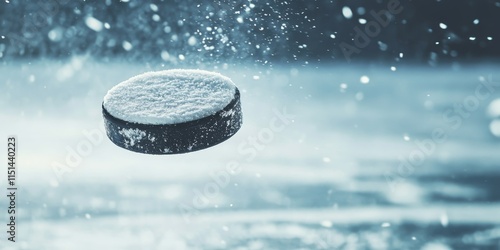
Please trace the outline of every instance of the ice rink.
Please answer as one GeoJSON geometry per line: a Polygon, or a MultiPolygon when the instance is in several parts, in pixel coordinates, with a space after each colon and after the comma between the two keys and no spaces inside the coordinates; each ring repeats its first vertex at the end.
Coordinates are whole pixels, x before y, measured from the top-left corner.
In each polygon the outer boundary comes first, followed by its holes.
{"type": "MultiPolygon", "coordinates": [[[[499,64],[467,64],[436,68],[406,65],[391,69],[391,65],[314,64],[261,67],[251,66],[206,68],[230,76],[242,93],[243,127],[234,137],[219,145],[202,151],[179,155],[155,156],[129,152],[112,144],[106,137],[102,123],[101,102],[108,89],[132,76],[151,70],[168,69],[155,65],[95,62],[85,57],[75,57],[64,63],[47,60],[11,62],[0,67],[0,130],[3,140],[11,135],[18,136],[18,244],[0,244],[0,249],[64,250],[69,249],[344,249],[500,249],[500,137],[500,128],[491,115],[500,114],[500,108],[489,105],[500,96],[499,64]]],[[[7,208],[6,199],[0,199],[0,207],[7,208]]],[[[6,143],[0,143],[0,152],[6,152],[6,143]]],[[[5,174],[1,174],[2,185],[6,185],[5,174]]]]}

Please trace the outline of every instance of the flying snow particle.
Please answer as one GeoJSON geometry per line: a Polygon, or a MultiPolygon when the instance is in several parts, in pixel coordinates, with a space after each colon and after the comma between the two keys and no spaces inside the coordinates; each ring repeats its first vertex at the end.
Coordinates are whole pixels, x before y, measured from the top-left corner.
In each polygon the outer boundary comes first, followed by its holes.
{"type": "Polygon", "coordinates": [[[158,14],[154,14],[152,17],[152,20],[156,22],[159,22],[161,19],[159,15],[158,14]]]}
{"type": "Polygon", "coordinates": [[[323,220],[325,221],[321,221],[321,223],[320,223],[322,227],[329,228],[330,228],[334,225],[333,224],[332,222],[328,220],[323,220]]]}
{"type": "Polygon", "coordinates": [[[488,40],[490,41],[494,39],[491,37],[487,37],[487,41],[488,40]]]}
{"type": "Polygon", "coordinates": [[[192,36],[190,37],[189,37],[188,41],[188,45],[193,46],[195,46],[197,42],[197,41],[196,37],[192,36]]]}
{"type": "Polygon", "coordinates": [[[390,224],[391,223],[385,222],[381,224],[381,227],[386,228],[390,227],[392,225],[390,224]]]}
{"type": "Polygon", "coordinates": [[[28,81],[32,83],[35,82],[36,79],[34,75],[30,75],[28,80],[30,80],[28,81]]]}
{"type": "Polygon", "coordinates": [[[347,6],[344,6],[342,9],[342,13],[345,18],[347,19],[351,19],[353,15],[353,13],[351,9],[347,6]]]}
{"type": "Polygon", "coordinates": [[[398,69],[394,66],[392,66],[390,67],[391,71],[395,71],[398,69]]]}
{"type": "Polygon", "coordinates": [[[158,6],[154,4],[150,4],[150,8],[152,11],[157,12],[158,10],[158,6]]]}
{"type": "Polygon", "coordinates": [[[183,54],[179,54],[178,58],[180,59],[178,60],[184,61],[185,60],[185,56],[183,54]]]}
{"type": "Polygon", "coordinates": [[[164,61],[168,61],[170,58],[170,54],[166,51],[162,51],[161,53],[161,57],[164,61]]]}
{"type": "Polygon", "coordinates": [[[106,22],[104,24],[104,28],[109,29],[111,28],[110,24],[106,22]]]}
{"type": "Polygon", "coordinates": [[[363,76],[361,76],[360,81],[362,84],[368,84],[370,81],[369,77],[365,75],[363,76]]]}
{"type": "Polygon", "coordinates": [[[366,24],[367,22],[367,20],[362,18],[361,18],[358,20],[360,24],[366,24]]]}
{"type": "Polygon", "coordinates": [[[242,17],[240,16],[238,17],[236,18],[238,19],[236,19],[238,23],[243,23],[244,21],[242,17]]]}
{"type": "Polygon", "coordinates": [[[399,57],[402,58],[403,58],[404,54],[403,53],[399,53],[399,57]]]}
{"type": "Polygon", "coordinates": [[[470,42],[471,41],[475,41],[476,39],[476,37],[469,37],[470,42]]]}
{"type": "Polygon", "coordinates": [[[440,222],[443,227],[447,227],[449,223],[449,221],[448,217],[446,213],[443,213],[440,218],[440,222]]]}
{"type": "Polygon", "coordinates": [[[379,49],[382,51],[386,51],[388,49],[388,45],[387,44],[382,42],[383,41],[378,41],[379,49]]]}
{"type": "Polygon", "coordinates": [[[335,39],[336,37],[333,33],[332,35],[331,33],[330,38],[335,39]]]}
{"type": "Polygon", "coordinates": [[[256,75],[254,75],[253,78],[255,80],[259,80],[260,78],[260,76],[256,75]]]}
{"type": "Polygon", "coordinates": [[[404,134],[403,137],[404,141],[410,141],[411,139],[408,134],[404,134]]]}
{"type": "Polygon", "coordinates": [[[490,126],[490,132],[496,137],[500,137],[500,120],[498,119],[491,121],[489,128],[490,126]]]}
{"type": "Polygon", "coordinates": [[[341,83],[340,86],[340,91],[341,93],[345,93],[348,87],[349,86],[345,83],[341,83]]]}
{"type": "Polygon", "coordinates": [[[51,30],[50,30],[48,34],[48,38],[52,41],[54,42],[58,42],[62,40],[63,36],[63,30],[60,28],[55,28],[51,30]]]}
{"type": "Polygon", "coordinates": [[[126,51],[130,51],[133,47],[133,46],[130,42],[126,41],[124,41],[122,42],[122,46],[126,51]]]}
{"type": "Polygon", "coordinates": [[[444,30],[445,29],[447,29],[447,25],[443,23],[439,23],[439,27],[444,30]]]}
{"type": "Polygon", "coordinates": [[[85,24],[91,29],[97,32],[101,31],[103,27],[103,23],[97,19],[91,16],[89,16],[85,18],[85,24]]]}
{"type": "Polygon", "coordinates": [[[85,215],[86,220],[87,219],[91,219],[91,215],[87,213],[85,215]]]}
{"type": "Polygon", "coordinates": [[[480,20],[479,22],[479,19],[476,19],[472,22],[476,25],[479,24],[480,20]]]}
{"type": "Polygon", "coordinates": [[[494,99],[489,105],[487,109],[487,111],[488,115],[492,118],[500,117],[500,99],[494,99]]]}

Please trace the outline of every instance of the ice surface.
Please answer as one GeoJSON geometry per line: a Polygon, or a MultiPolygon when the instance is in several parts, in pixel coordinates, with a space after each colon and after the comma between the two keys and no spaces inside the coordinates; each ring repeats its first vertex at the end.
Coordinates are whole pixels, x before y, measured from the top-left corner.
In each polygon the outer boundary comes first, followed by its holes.
{"type": "Polygon", "coordinates": [[[216,113],[228,105],[234,98],[236,88],[234,84],[229,78],[225,77],[220,74],[201,70],[182,70],[178,69],[146,73],[129,79],[113,87],[107,94],[104,99],[104,107],[111,115],[122,120],[144,124],[173,124],[191,121],[203,118],[216,113]]]}

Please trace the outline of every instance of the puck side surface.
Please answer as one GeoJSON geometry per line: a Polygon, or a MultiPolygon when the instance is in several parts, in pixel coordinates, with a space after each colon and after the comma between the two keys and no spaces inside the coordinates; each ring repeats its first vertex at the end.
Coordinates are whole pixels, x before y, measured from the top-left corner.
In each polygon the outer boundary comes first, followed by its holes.
{"type": "Polygon", "coordinates": [[[205,115],[196,119],[176,119],[181,122],[162,124],[152,124],[126,120],[116,116],[110,112],[106,106],[106,100],[103,102],[102,109],[107,135],[110,140],[118,146],[136,152],[150,154],[175,154],[191,152],[207,148],[218,144],[228,139],[236,133],[240,128],[242,124],[242,117],[240,96],[240,92],[233,83],[234,89],[230,101],[222,108],[214,113],[212,107],[212,114],[205,115]]]}

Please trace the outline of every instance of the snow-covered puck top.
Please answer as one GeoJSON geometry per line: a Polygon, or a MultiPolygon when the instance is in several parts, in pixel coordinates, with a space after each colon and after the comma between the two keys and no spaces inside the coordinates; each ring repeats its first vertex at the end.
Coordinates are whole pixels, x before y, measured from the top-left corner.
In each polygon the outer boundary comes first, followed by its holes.
{"type": "Polygon", "coordinates": [[[188,70],[176,69],[145,73],[131,78],[125,81],[120,83],[111,89],[104,98],[103,106],[109,114],[117,118],[125,121],[143,124],[162,125],[182,123],[197,120],[214,114],[226,107],[235,98],[236,87],[230,79],[220,74],[201,70],[188,70]]]}

